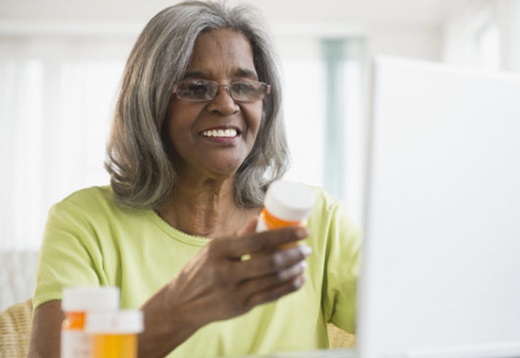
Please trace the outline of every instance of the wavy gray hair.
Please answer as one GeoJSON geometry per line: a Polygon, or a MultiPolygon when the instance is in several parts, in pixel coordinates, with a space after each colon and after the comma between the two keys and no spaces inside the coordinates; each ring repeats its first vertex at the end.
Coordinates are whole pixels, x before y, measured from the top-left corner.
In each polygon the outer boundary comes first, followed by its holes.
{"type": "Polygon", "coordinates": [[[161,132],[166,118],[173,85],[182,79],[191,57],[195,41],[200,33],[220,29],[229,29],[243,33],[249,40],[253,49],[254,63],[260,81],[270,84],[272,88],[271,94],[264,98],[263,109],[263,118],[257,138],[251,152],[237,171],[235,178],[235,200],[240,207],[259,207],[263,200],[266,186],[273,180],[279,178],[285,173],[289,160],[289,155],[281,110],[281,86],[277,63],[268,33],[257,18],[255,9],[244,5],[229,7],[222,2],[187,1],[167,8],[152,18],[141,33],[128,58],[117,103],[111,134],[107,147],[107,158],[105,166],[110,175],[115,201],[121,205],[136,208],[158,208],[164,203],[175,184],[176,176],[174,165],[167,153],[167,143],[162,139],[161,132]]]}

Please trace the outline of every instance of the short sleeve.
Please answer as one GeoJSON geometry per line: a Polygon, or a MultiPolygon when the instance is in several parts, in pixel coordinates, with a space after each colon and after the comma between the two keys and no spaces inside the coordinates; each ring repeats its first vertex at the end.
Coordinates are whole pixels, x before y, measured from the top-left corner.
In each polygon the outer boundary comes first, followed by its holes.
{"type": "Polygon", "coordinates": [[[326,260],[323,307],[327,321],[332,323],[348,332],[355,333],[356,317],[357,284],[359,275],[361,236],[361,231],[357,225],[347,217],[344,208],[339,201],[330,208],[330,217],[327,221],[329,226],[327,231],[328,235],[327,240],[326,260]]]}
{"type": "Polygon", "coordinates": [[[95,230],[85,217],[79,207],[69,200],[59,203],[52,207],[49,213],[39,258],[36,279],[36,287],[34,297],[34,309],[46,302],[53,300],[61,300],[63,287],[99,286],[104,284],[102,256],[100,252],[95,230]]]}

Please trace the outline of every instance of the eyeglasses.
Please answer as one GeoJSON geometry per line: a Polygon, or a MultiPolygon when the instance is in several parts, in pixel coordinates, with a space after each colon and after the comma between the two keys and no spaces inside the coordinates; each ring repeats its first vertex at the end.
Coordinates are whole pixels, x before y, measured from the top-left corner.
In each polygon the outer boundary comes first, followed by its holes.
{"type": "Polygon", "coordinates": [[[217,94],[220,87],[224,87],[235,101],[242,102],[255,102],[263,99],[265,95],[270,93],[270,85],[260,82],[248,80],[249,81],[232,82],[228,85],[220,84],[215,81],[196,79],[189,79],[175,85],[173,91],[179,99],[190,101],[209,101],[214,99],[217,94]]]}

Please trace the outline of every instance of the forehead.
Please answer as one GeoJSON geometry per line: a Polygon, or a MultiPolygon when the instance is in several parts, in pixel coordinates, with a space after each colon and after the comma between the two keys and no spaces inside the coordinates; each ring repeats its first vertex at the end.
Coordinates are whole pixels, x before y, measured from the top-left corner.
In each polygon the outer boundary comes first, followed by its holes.
{"type": "Polygon", "coordinates": [[[225,29],[220,29],[201,33],[198,37],[194,45],[193,52],[187,72],[196,71],[206,73],[209,75],[230,75],[234,74],[238,71],[256,73],[254,66],[254,62],[252,46],[246,36],[241,32],[225,29]]]}

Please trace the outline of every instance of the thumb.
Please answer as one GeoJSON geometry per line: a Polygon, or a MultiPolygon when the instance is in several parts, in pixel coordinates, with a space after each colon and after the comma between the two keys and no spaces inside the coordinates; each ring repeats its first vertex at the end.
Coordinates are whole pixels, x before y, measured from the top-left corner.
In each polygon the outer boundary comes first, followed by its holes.
{"type": "Polygon", "coordinates": [[[258,218],[254,218],[248,222],[240,229],[228,236],[215,237],[215,239],[221,239],[219,240],[228,239],[236,239],[251,235],[256,233],[256,229],[258,221],[258,218]]]}
{"type": "Polygon", "coordinates": [[[258,218],[256,217],[253,219],[248,223],[238,232],[237,236],[240,236],[251,235],[255,233],[256,233],[256,229],[258,222],[258,218]]]}
{"type": "Polygon", "coordinates": [[[258,221],[258,218],[255,217],[255,218],[251,220],[239,230],[235,232],[232,236],[234,238],[243,238],[241,237],[252,235],[256,233],[256,229],[258,221]]]}

